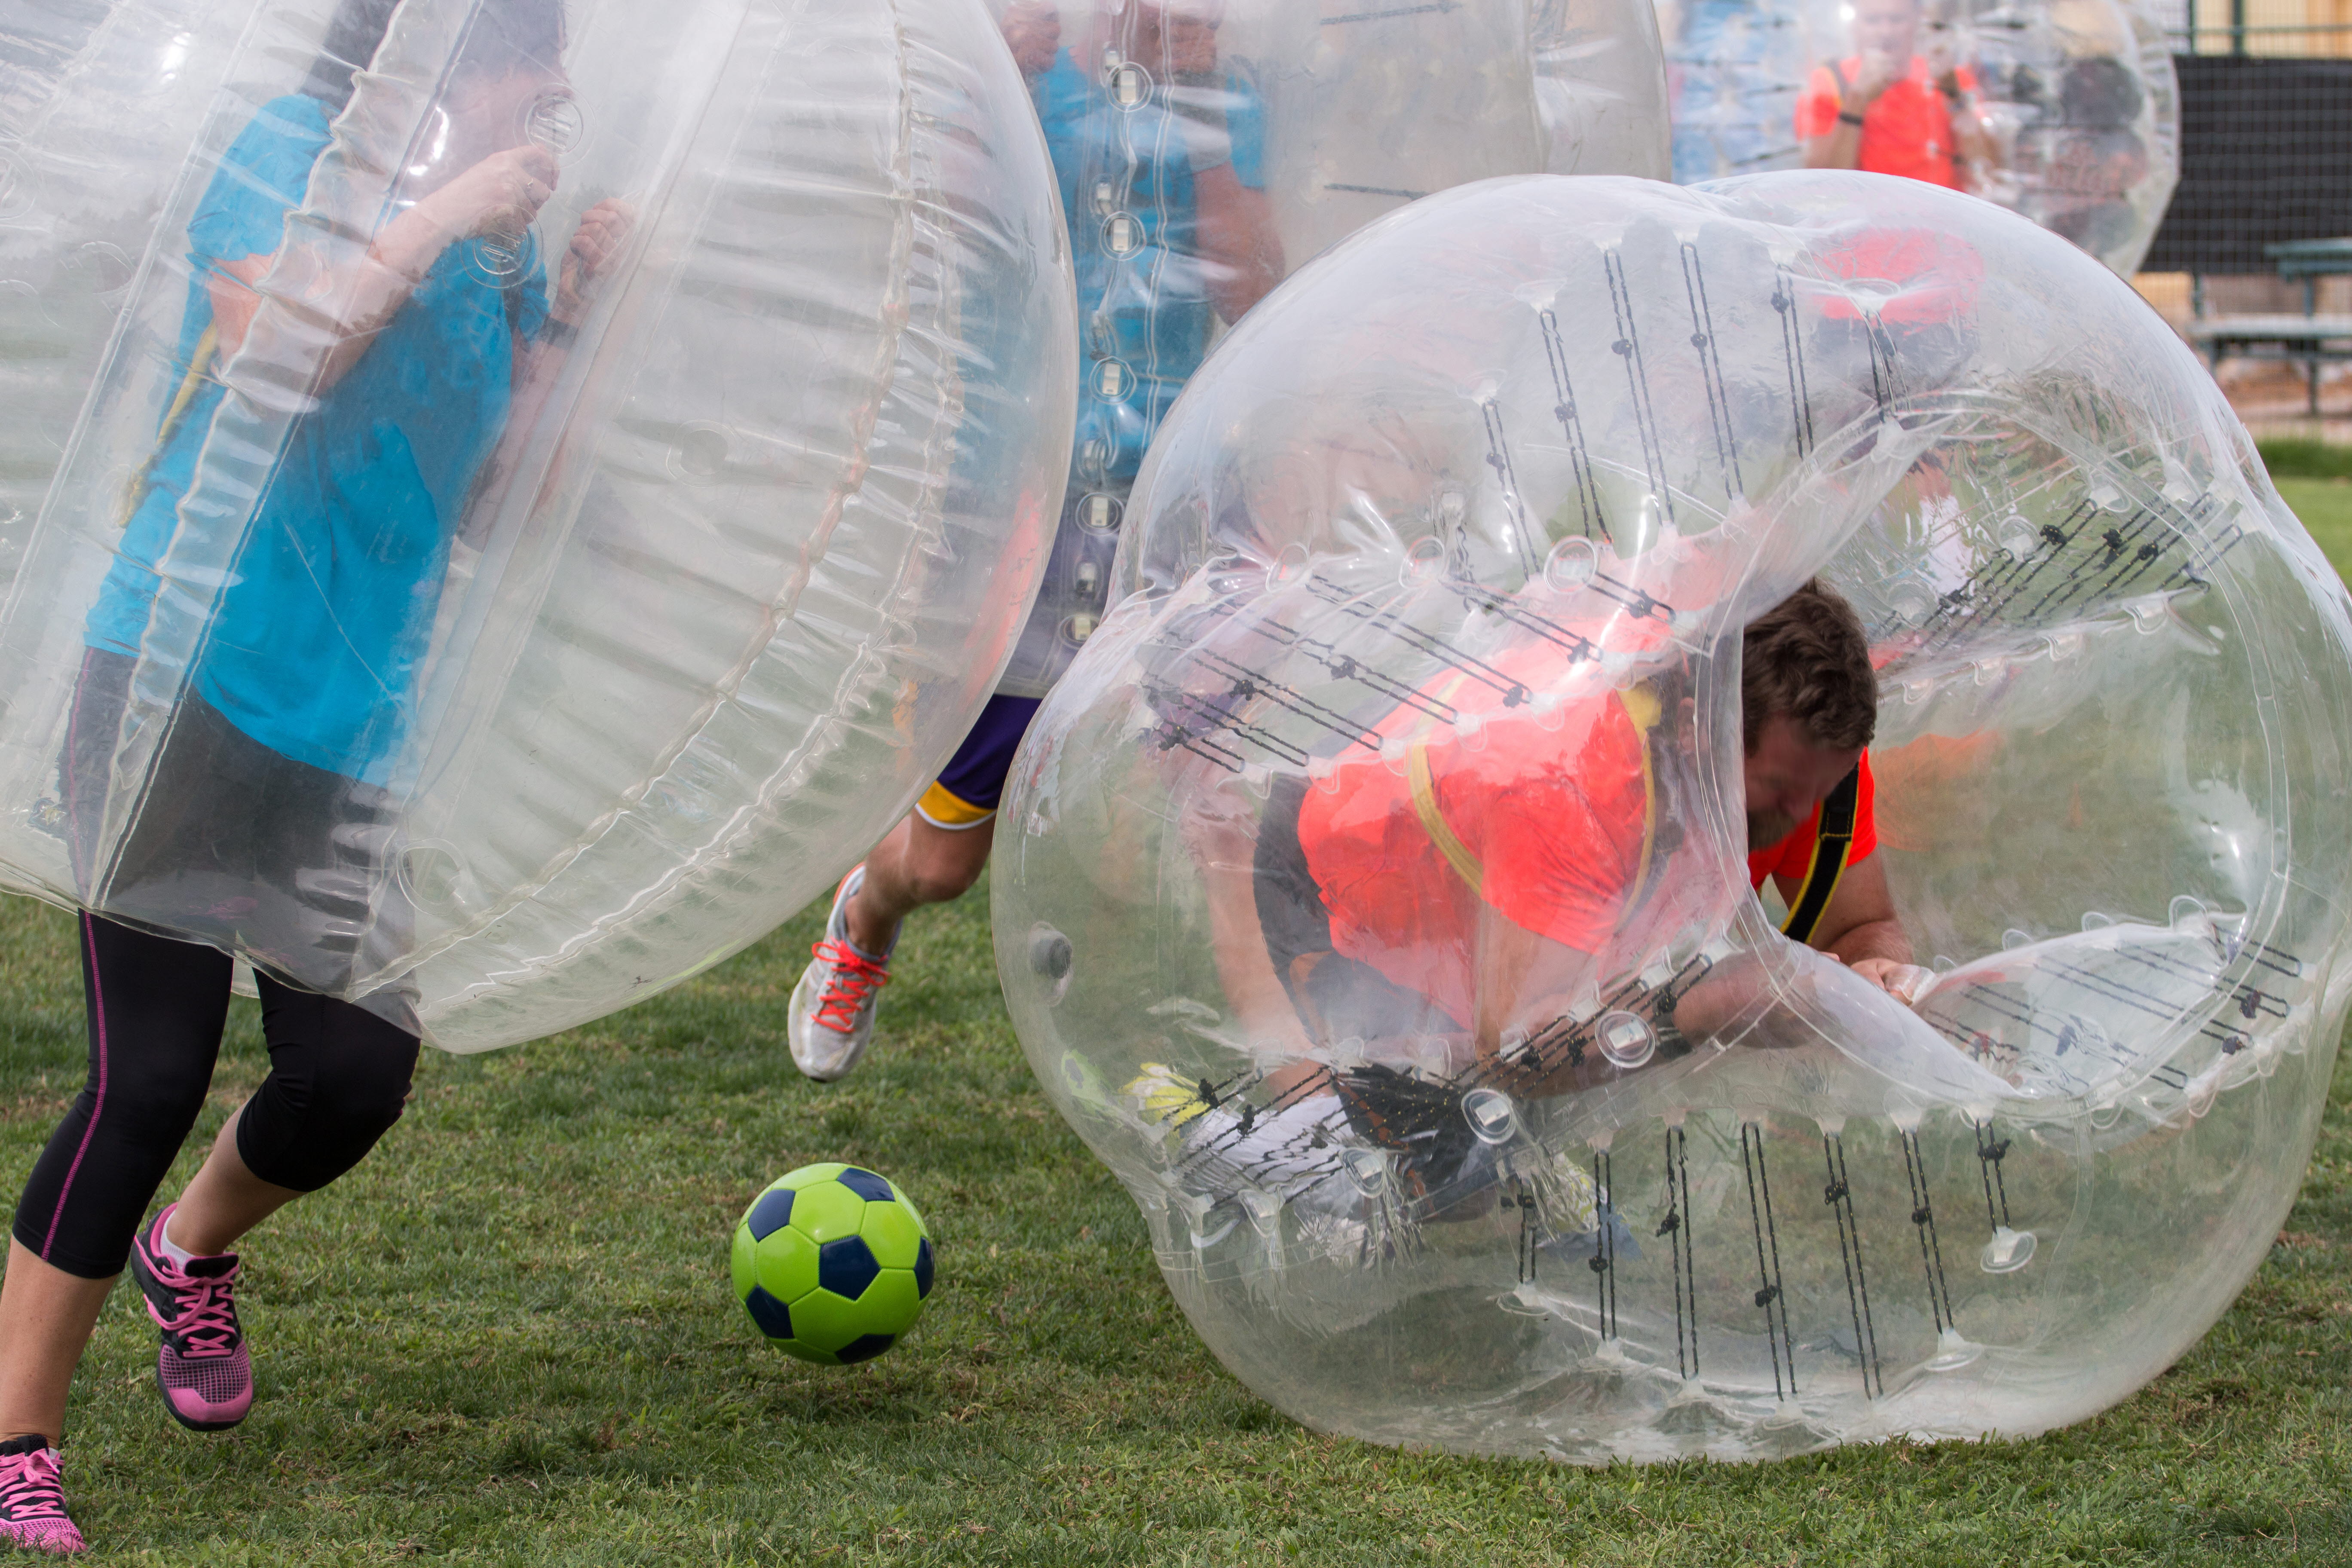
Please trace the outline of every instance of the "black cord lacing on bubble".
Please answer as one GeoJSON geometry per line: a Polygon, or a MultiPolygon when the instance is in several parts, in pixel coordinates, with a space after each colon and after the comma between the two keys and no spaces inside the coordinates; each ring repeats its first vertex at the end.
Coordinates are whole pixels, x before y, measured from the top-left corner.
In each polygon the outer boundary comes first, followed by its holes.
{"type": "Polygon", "coordinates": [[[1988,1121],[1975,1123],[1977,1152],[1985,1185],[1989,1223],[1996,1231],[2010,1228],[2011,1225],[2001,1163],[2011,1146],[2010,1139],[1994,1140],[1991,1123],[1988,1121]]]}
{"type": "Polygon", "coordinates": [[[1596,1277],[1596,1305],[1600,1337],[1604,1343],[1618,1338],[1614,1234],[1614,1217],[1611,1206],[1611,1161],[1607,1150],[1596,1150],[1593,1162],[1594,1200],[1598,1240],[1595,1254],[1589,1263],[1596,1277]]]}
{"type": "Polygon", "coordinates": [[[1695,1271],[1692,1261],[1685,1135],[1678,1125],[1666,1127],[1667,1211],[1656,1233],[1668,1238],[1675,1274],[1677,1368],[1685,1382],[1699,1375],[1695,1271]]]}
{"type": "Polygon", "coordinates": [[[1832,1209],[1838,1231],[1865,1399],[1884,1394],[1883,1374],[1869,1303],[1858,1223],[1853,1208],[1842,1137],[1825,1132],[1822,1137],[1827,1174],[1823,1201],[1832,1209]]]}
{"type": "Polygon", "coordinates": [[[1772,1361],[1777,1395],[1784,1399],[1795,1397],[1797,1390],[1793,1352],[1766,1167],[1762,1124],[1759,1122],[1742,1121],[1740,1131],[1743,1166],[1746,1173],[1759,1282],[1752,1301],[1764,1311],[1767,1345],[1772,1361]]]}
{"type": "Polygon", "coordinates": [[[1916,1131],[1903,1131],[1901,1140],[1913,1201],[1912,1218],[1918,1234],[1922,1258],[1927,1279],[1931,1310],[1939,1337],[1955,1325],[1928,1191],[1927,1169],[1916,1131]]]}

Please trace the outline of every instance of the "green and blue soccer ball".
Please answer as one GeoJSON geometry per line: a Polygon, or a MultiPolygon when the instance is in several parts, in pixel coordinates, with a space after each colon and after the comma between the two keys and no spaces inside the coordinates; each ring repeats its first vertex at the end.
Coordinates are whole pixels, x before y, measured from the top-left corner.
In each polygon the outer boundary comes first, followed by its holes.
{"type": "Polygon", "coordinates": [[[895,1184],[869,1171],[837,1162],[803,1166],[778,1179],[751,1205],[733,1235],[730,1268],[735,1293],[769,1342],[801,1359],[835,1366],[869,1360],[889,1349],[919,1317],[934,1280],[934,1252],[920,1214],[895,1184]]]}

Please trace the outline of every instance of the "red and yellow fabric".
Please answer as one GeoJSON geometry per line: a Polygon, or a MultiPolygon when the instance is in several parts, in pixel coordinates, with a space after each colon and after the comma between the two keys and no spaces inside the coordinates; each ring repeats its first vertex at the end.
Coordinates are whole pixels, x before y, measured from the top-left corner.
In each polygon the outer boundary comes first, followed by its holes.
{"type": "MultiPolygon", "coordinates": [[[[1572,699],[1543,719],[1528,704],[1501,707],[1490,684],[1455,674],[1431,685],[1334,760],[1331,773],[1308,786],[1298,815],[1298,844],[1330,920],[1332,948],[1462,1018],[1475,1016],[1475,942],[1482,904],[1528,931],[1583,952],[1602,952],[1650,893],[1663,805],[1653,769],[1652,731],[1665,719],[1646,686],[1572,699]],[[1466,732],[1451,719],[1468,708],[1482,721],[1466,732]]],[[[1783,866],[1802,879],[1814,863],[1822,815],[1821,809],[1781,842],[1748,857],[1753,886],[1783,866]]],[[[1861,765],[1853,836],[1832,877],[1876,849],[1868,758],[1861,765]]]]}
{"type": "MultiPolygon", "coordinates": [[[[1780,876],[1803,882],[1812,868],[1824,805],[1818,805],[1806,821],[1781,841],[1761,851],[1752,851],[1748,858],[1752,888],[1760,889],[1768,877],[1780,876]]],[[[1858,766],[1858,792],[1852,843],[1844,857],[1844,866],[1856,865],[1874,852],[1880,842],[1874,815],[1874,784],[1870,756],[1865,751],[1858,766]]]]}
{"type": "MultiPolygon", "coordinates": [[[[1526,929],[1581,951],[1600,950],[1638,897],[1654,847],[1657,809],[1647,733],[1659,721],[1655,700],[1640,688],[1563,703],[1549,729],[1528,709],[1487,708],[1481,729],[1468,736],[1409,705],[1381,725],[1375,743],[1353,746],[1336,759],[1333,775],[1308,789],[1299,816],[1299,843],[1331,919],[1333,948],[1464,1018],[1475,1016],[1473,947],[1482,902],[1526,929]],[[1381,742],[1402,741],[1402,757],[1382,757],[1381,742]]],[[[1470,681],[1454,676],[1423,693],[1448,711],[1470,681]]]]}

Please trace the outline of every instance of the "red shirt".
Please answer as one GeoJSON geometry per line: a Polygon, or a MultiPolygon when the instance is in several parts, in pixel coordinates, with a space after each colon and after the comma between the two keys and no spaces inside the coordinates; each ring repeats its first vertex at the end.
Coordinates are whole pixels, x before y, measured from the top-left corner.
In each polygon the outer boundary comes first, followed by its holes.
{"type": "MultiPolygon", "coordinates": [[[[1953,161],[1954,133],[1947,101],[1937,89],[1927,58],[1914,55],[1906,76],[1885,89],[1864,112],[1857,166],[1864,171],[1903,176],[1953,188],[1959,186],[1953,161]]],[[[1837,75],[1827,65],[1816,68],[1795,114],[1795,131],[1801,140],[1827,135],[1836,129],[1843,96],[1837,75]]],[[[1854,56],[1839,63],[1845,81],[1853,81],[1861,68],[1861,59],[1854,56]]],[[[1965,67],[1956,73],[1962,90],[1973,90],[1977,82],[1965,67]]]]}
{"type": "MultiPolygon", "coordinates": [[[[1371,742],[1350,745],[1307,791],[1297,824],[1300,847],[1330,918],[1334,950],[1433,1000],[1458,1020],[1475,1016],[1474,945],[1482,902],[1522,928],[1581,952],[1601,953],[1644,900],[1664,857],[1654,855],[1658,807],[1647,731],[1660,721],[1656,701],[1644,688],[1572,698],[1541,717],[1528,703],[1506,709],[1490,687],[1453,677],[1427,688],[1376,727],[1371,742]],[[1428,708],[1475,714],[1471,730],[1430,715],[1428,708]]],[[[1749,858],[1753,884],[1787,861],[1801,878],[1811,861],[1820,812],[1780,844],[1749,858]]],[[[1864,762],[1852,861],[1875,849],[1870,776],[1864,762]]]]}
{"type": "MultiPolygon", "coordinates": [[[[1654,705],[1638,691],[1566,701],[1550,716],[1554,728],[1525,710],[1490,709],[1483,731],[1471,738],[1407,705],[1379,727],[1380,745],[1350,747],[1307,793],[1298,820],[1301,848],[1330,916],[1334,950],[1433,1000],[1460,1020],[1474,1016],[1473,951],[1481,901],[1526,929],[1584,952],[1600,951],[1632,904],[1647,857],[1653,826],[1648,746],[1637,716],[1653,721],[1654,705]]],[[[1480,697],[1438,687],[1427,692],[1447,704],[1475,703],[1480,697]]]]}
{"type": "MultiPolygon", "coordinates": [[[[1751,851],[1748,858],[1752,887],[1759,890],[1768,876],[1780,875],[1801,881],[1811,868],[1818,835],[1822,808],[1819,804],[1803,825],[1777,844],[1759,851],[1751,851]]],[[[1853,837],[1845,860],[1848,867],[1856,865],[1874,852],[1879,840],[1874,816],[1874,784],[1869,755],[1865,750],[1858,766],[1859,777],[1853,837]]]]}

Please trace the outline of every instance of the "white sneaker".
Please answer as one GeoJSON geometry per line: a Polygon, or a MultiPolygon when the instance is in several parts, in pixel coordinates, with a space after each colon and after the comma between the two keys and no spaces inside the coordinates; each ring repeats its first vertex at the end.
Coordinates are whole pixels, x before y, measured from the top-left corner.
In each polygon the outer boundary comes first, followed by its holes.
{"type": "Polygon", "coordinates": [[[796,986],[788,1007],[788,1037],[794,1064],[811,1079],[832,1082],[849,1073],[861,1058],[872,1036],[879,989],[888,980],[889,952],[873,956],[854,946],[848,937],[845,910],[865,879],[862,863],[845,876],[836,891],[824,937],[812,946],[814,959],[796,986]]]}

